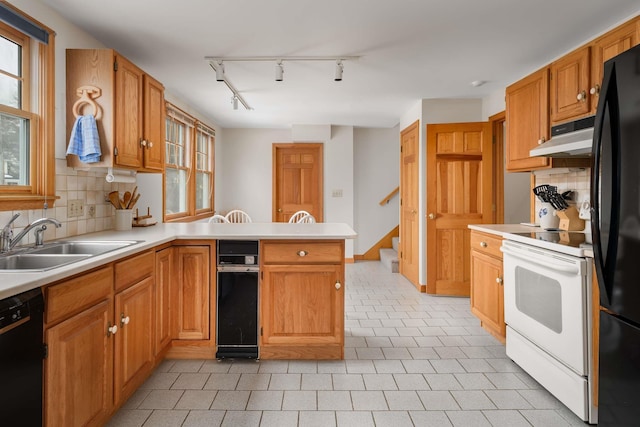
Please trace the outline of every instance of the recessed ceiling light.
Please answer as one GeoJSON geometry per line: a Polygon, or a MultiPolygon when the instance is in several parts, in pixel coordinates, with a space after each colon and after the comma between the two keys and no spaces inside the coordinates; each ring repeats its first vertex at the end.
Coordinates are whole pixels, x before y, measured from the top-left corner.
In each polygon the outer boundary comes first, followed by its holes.
{"type": "Polygon", "coordinates": [[[477,81],[472,81],[471,84],[474,87],[479,87],[483,85],[488,82],[481,80],[475,80],[477,81]]]}

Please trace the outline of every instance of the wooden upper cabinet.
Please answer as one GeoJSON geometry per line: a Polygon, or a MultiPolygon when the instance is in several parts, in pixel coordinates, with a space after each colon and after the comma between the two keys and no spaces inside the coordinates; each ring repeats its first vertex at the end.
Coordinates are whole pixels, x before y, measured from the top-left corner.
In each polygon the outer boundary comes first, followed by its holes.
{"type": "Polygon", "coordinates": [[[553,125],[570,120],[589,115],[591,111],[590,95],[589,91],[590,85],[590,47],[586,46],[571,53],[552,63],[550,67],[551,78],[550,94],[551,108],[551,121],[553,125]]]}
{"type": "Polygon", "coordinates": [[[544,157],[530,157],[529,151],[540,143],[549,139],[549,69],[545,67],[506,88],[506,108],[507,148],[506,153],[507,163],[506,167],[508,171],[525,171],[549,167],[549,159],[544,157]]]}
{"type": "Polygon", "coordinates": [[[591,46],[592,53],[591,58],[591,77],[589,89],[591,97],[591,112],[595,114],[597,107],[600,89],[603,77],[603,66],[604,62],[633,47],[640,43],[640,16],[609,32],[594,40],[591,46]]]}
{"type": "Polygon", "coordinates": [[[120,167],[130,169],[156,171],[163,171],[164,140],[164,87],[127,59],[112,49],[66,49],[67,121],[67,137],[69,137],[77,114],[94,114],[96,118],[102,154],[101,161],[96,163],[82,163],[75,154],[67,156],[67,165],[73,167],[86,166],[109,167],[120,167]]]}

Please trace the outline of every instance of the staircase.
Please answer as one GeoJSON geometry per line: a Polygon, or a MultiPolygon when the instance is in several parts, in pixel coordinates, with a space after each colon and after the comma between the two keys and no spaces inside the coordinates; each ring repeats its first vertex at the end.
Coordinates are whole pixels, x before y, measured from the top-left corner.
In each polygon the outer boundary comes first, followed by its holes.
{"type": "Polygon", "coordinates": [[[398,274],[399,270],[398,247],[399,237],[392,237],[392,248],[382,248],[379,250],[380,260],[390,271],[398,274]]]}

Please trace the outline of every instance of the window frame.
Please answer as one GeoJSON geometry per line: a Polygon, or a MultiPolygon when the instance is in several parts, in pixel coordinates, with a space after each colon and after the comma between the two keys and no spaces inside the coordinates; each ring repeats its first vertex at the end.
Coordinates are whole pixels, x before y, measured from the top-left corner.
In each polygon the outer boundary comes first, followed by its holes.
{"type": "Polygon", "coordinates": [[[30,131],[29,140],[30,151],[29,158],[29,185],[0,185],[0,211],[51,208],[56,199],[55,190],[55,93],[54,89],[55,75],[55,32],[14,7],[7,4],[15,13],[32,22],[36,23],[49,34],[48,44],[44,44],[5,23],[0,20],[0,35],[22,46],[22,108],[18,109],[0,104],[0,111],[29,120],[30,131]]]}
{"type": "MultiPolygon", "coordinates": [[[[185,159],[185,166],[179,167],[175,164],[168,163],[170,156],[165,153],[163,180],[163,222],[189,222],[207,218],[214,214],[214,182],[215,168],[214,164],[215,146],[215,130],[211,127],[196,119],[173,104],[165,102],[166,121],[173,120],[186,125],[186,141],[184,149],[185,159]],[[210,178],[209,182],[210,188],[210,208],[196,209],[196,198],[197,164],[196,160],[197,150],[197,137],[199,128],[203,128],[210,136],[209,141],[209,152],[210,178]],[[167,214],[166,209],[166,177],[167,169],[177,169],[186,171],[186,210],[182,212],[167,214]]],[[[170,143],[165,134],[166,144],[170,143]]]]}

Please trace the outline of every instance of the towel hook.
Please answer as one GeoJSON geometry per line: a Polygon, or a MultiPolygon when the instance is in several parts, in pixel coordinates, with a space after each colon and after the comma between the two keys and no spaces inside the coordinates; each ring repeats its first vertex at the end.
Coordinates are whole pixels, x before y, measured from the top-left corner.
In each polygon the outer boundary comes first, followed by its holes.
{"type": "Polygon", "coordinates": [[[101,89],[97,87],[93,86],[81,86],[76,89],[76,95],[80,98],[73,104],[72,111],[76,119],[80,114],[81,116],[80,109],[82,105],[86,104],[90,105],[93,109],[93,114],[96,119],[100,117],[102,111],[100,107],[93,99],[100,97],[102,93],[101,89]]]}

